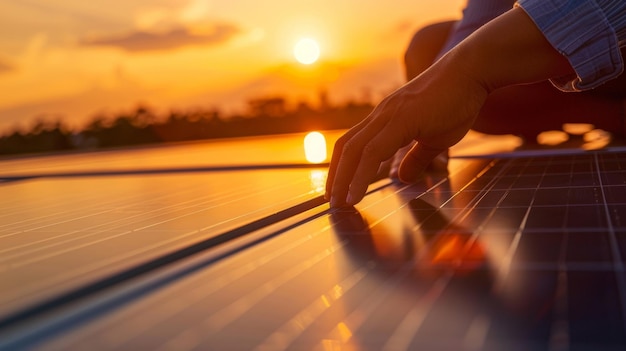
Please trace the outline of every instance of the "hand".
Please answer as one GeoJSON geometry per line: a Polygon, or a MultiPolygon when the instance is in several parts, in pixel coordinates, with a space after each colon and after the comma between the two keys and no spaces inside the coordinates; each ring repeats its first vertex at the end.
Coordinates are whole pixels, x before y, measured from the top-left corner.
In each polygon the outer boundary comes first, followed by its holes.
{"type": "Polygon", "coordinates": [[[515,8],[485,25],[468,37],[420,75],[387,97],[360,123],[351,129],[337,141],[333,153],[326,186],[326,197],[333,207],[356,204],[363,198],[368,186],[375,176],[381,162],[390,158],[399,149],[413,140],[417,142],[402,161],[398,175],[402,181],[414,181],[434,157],[460,140],[471,127],[487,96],[491,91],[508,85],[529,83],[572,74],[573,70],[566,58],[553,48],[522,8],[515,8]]]}
{"type": "MultiPolygon", "coordinates": [[[[399,170],[401,163],[406,155],[413,147],[417,143],[414,141],[401,148],[388,160],[382,163],[378,172],[376,179],[388,177],[395,180],[399,180],[399,170]]],[[[449,149],[446,150],[435,157],[424,171],[424,173],[436,173],[440,174],[443,172],[447,173],[449,160],[449,149]]]]}
{"type": "Polygon", "coordinates": [[[375,177],[380,163],[392,157],[397,150],[414,140],[418,142],[407,154],[401,164],[398,173],[400,180],[407,182],[413,182],[435,157],[460,140],[470,128],[487,95],[486,88],[463,71],[463,65],[453,64],[454,60],[453,56],[445,57],[422,74],[383,100],[372,112],[369,116],[339,139],[335,145],[328,176],[326,195],[333,207],[356,204],[363,198],[368,186],[375,177]]]}

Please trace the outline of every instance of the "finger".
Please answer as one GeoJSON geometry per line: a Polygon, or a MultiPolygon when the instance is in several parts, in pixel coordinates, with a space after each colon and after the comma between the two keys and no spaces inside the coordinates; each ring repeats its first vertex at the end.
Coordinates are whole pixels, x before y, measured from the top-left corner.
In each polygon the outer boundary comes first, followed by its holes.
{"type": "Polygon", "coordinates": [[[330,197],[331,207],[337,207],[345,205],[349,190],[362,156],[364,147],[384,128],[387,123],[388,117],[382,113],[379,105],[366,119],[350,132],[349,138],[345,138],[335,151],[336,153],[333,157],[334,162],[331,166],[327,183],[327,188],[330,193],[330,197]]]}
{"type": "Polygon", "coordinates": [[[334,146],[328,171],[327,175],[325,196],[324,196],[327,201],[330,201],[332,189],[337,167],[339,162],[345,141],[349,139],[345,134],[337,140],[334,146]]]}
{"type": "Polygon", "coordinates": [[[330,183],[329,193],[330,191],[330,199],[329,199],[331,207],[340,207],[346,204],[346,199],[351,180],[358,165],[360,158],[360,151],[362,148],[362,143],[354,137],[345,142],[338,155],[336,166],[332,175],[332,178],[328,180],[327,187],[330,183]]]}
{"type": "Polygon", "coordinates": [[[412,183],[418,180],[419,178],[424,172],[433,159],[446,150],[447,148],[431,147],[419,142],[413,146],[410,151],[406,154],[401,163],[398,172],[398,176],[401,181],[407,183],[412,183]]]}
{"type": "Polygon", "coordinates": [[[371,119],[371,114],[355,126],[349,130],[337,140],[333,148],[333,150],[327,176],[325,198],[326,200],[330,201],[332,190],[337,169],[340,160],[342,155],[345,144],[364,128],[371,119]]]}
{"type": "Polygon", "coordinates": [[[375,178],[381,163],[393,156],[396,151],[405,144],[402,131],[398,122],[391,120],[372,138],[363,146],[360,158],[352,179],[349,185],[348,194],[345,202],[350,205],[354,205],[360,201],[364,196],[370,184],[375,178]]]}
{"type": "Polygon", "coordinates": [[[392,158],[391,164],[388,176],[393,179],[399,179],[398,174],[401,162],[404,157],[417,142],[413,141],[408,145],[404,146],[397,151],[392,158]]]}

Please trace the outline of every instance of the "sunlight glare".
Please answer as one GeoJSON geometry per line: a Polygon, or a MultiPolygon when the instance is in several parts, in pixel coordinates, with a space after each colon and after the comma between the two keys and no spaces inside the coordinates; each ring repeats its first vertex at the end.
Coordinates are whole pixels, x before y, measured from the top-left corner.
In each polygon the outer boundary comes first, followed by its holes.
{"type": "Polygon", "coordinates": [[[326,171],[318,170],[312,170],[309,176],[311,188],[315,193],[324,193],[325,189],[326,178],[327,174],[326,171]]]}
{"type": "Polygon", "coordinates": [[[305,157],[308,162],[313,163],[320,163],[326,160],[327,156],[327,150],[325,137],[321,133],[317,132],[310,132],[305,136],[304,141],[304,145],[305,157]]]}
{"type": "Polygon", "coordinates": [[[298,41],[294,47],[293,52],[296,59],[299,62],[306,65],[311,64],[317,61],[320,55],[320,49],[318,43],[314,40],[310,38],[303,38],[298,41]]]}

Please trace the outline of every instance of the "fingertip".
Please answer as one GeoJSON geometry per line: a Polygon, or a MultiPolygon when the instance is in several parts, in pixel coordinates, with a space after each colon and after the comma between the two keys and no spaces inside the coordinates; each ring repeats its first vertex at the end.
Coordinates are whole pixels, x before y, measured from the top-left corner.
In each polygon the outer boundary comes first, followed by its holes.
{"type": "Polygon", "coordinates": [[[352,194],[350,193],[349,192],[346,198],[346,204],[350,206],[354,206],[356,203],[352,194]]]}
{"type": "Polygon", "coordinates": [[[405,167],[403,168],[401,167],[398,173],[398,179],[403,183],[408,184],[412,184],[417,182],[422,179],[426,171],[426,167],[405,167]]]}
{"type": "Polygon", "coordinates": [[[442,150],[435,148],[430,148],[418,143],[419,144],[414,145],[401,161],[398,171],[398,177],[402,182],[410,184],[416,182],[421,179],[429,165],[432,161],[442,150]]]}
{"type": "Polygon", "coordinates": [[[401,164],[398,169],[397,174],[397,178],[402,182],[408,184],[415,183],[421,178],[424,173],[428,163],[418,162],[412,158],[406,158],[401,164]]]}
{"type": "Polygon", "coordinates": [[[340,205],[336,197],[332,196],[331,196],[329,200],[330,206],[332,208],[339,208],[340,206],[340,205]]]}
{"type": "Polygon", "coordinates": [[[331,208],[341,208],[345,206],[346,204],[346,196],[340,196],[336,194],[331,194],[330,197],[329,203],[331,208]]]}

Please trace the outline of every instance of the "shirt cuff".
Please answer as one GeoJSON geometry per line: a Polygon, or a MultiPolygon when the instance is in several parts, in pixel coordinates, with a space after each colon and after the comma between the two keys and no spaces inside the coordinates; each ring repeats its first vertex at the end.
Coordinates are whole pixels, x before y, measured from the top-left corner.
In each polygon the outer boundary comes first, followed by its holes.
{"type": "Polygon", "coordinates": [[[595,1],[580,1],[556,0],[552,1],[520,0],[515,4],[525,10],[554,48],[567,58],[577,75],[558,77],[550,80],[558,88],[564,91],[581,91],[594,88],[618,76],[623,71],[623,63],[615,31],[611,26],[604,13],[595,1]]]}

